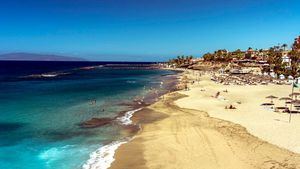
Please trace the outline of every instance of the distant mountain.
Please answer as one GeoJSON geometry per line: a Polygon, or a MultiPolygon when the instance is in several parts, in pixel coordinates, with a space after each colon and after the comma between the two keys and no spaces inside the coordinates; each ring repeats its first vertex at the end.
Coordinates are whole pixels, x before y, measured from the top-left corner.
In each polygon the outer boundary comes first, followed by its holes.
{"type": "Polygon", "coordinates": [[[6,54],[0,54],[0,60],[4,60],[21,61],[87,61],[84,59],[75,57],[63,56],[47,54],[43,54],[25,53],[10,53],[6,54]]]}

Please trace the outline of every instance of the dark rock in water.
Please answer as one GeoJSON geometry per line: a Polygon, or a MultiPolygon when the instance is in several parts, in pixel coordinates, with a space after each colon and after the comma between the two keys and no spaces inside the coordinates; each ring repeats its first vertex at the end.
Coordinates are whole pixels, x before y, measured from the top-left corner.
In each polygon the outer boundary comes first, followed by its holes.
{"type": "Polygon", "coordinates": [[[134,106],[134,103],[132,102],[124,102],[117,104],[120,106],[125,106],[130,107],[130,108],[134,106]]]}
{"type": "Polygon", "coordinates": [[[9,132],[17,130],[25,125],[22,123],[0,123],[0,133],[3,132],[9,132]]]}
{"type": "Polygon", "coordinates": [[[115,119],[109,118],[92,118],[92,119],[82,123],[79,125],[83,128],[92,128],[99,127],[112,123],[112,121],[115,119]]]}

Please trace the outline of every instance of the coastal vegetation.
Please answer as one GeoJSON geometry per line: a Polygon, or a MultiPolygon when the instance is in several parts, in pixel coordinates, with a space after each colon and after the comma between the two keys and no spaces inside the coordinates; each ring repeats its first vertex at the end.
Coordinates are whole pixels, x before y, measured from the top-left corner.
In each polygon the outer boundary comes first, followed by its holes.
{"type": "Polygon", "coordinates": [[[295,39],[295,40],[290,49],[288,49],[289,44],[279,44],[268,49],[254,49],[251,47],[244,51],[240,49],[237,49],[233,51],[229,51],[225,49],[220,49],[215,51],[211,53],[205,53],[202,57],[198,58],[194,58],[193,56],[178,56],[177,58],[169,60],[168,64],[174,67],[185,68],[191,68],[195,65],[202,63],[220,64],[225,67],[230,64],[231,65],[237,65],[241,67],[246,67],[251,65],[253,67],[259,67],[262,73],[273,73],[277,75],[280,75],[298,77],[300,73],[299,65],[300,59],[300,36],[295,39]]]}
{"type": "Polygon", "coordinates": [[[191,64],[191,62],[194,57],[191,55],[192,56],[187,56],[181,55],[183,56],[176,56],[178,57],[174,59],[170,59],[168,63],[171,64],[176,65],[176,67],[183,67],[187,65],[191,64]]]}

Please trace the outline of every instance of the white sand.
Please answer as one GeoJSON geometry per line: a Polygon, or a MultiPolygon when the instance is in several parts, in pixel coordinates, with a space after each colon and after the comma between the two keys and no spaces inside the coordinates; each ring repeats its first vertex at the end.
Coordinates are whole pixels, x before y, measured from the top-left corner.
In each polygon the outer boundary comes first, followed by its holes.
{"type": "MultiPolygon", "coordinates": [[[[283,113],[277,113],[272,110],[266,109],[260,105],[266,102],[270,102],[270,100],[265,98],[266,96],[273,95],[279,97],[287,97],[291,92],[291,86],[285,85],[269,85],[265,86],[261,85],[257,86],[242,86],[232,85],[228,86],[217,84],[211,80],[209,75],[201,76],[201,80],[199,84],[197,82],[191,86],[191,90],[187,91],[181,91],[180,93],[190,96],[176,101],[177,105],[183,108],[193,109],[206,111],[210,116],[225,120],[242,125],[253,135],[262,139],[270,143],[289,150],[293,152],[300,153],[300,114],[293,114],[291,123],[288,122],[289,114],[283,113]],[[238,108],[234,110],[225,109],[225,106],[229,106],[231,104],[238,108]],[[219,90],[221,92],[219,99],[213,98],[211,96],[216,94],[219,90]],[[242,104],[236,104],[239,100],[242,104]],[[222,91],[227,89],[228,93],[222,91]],[[206,91],[201,91],[202,88],[206,91]]],[[[275,106],[284,106],[284,101],[281,101],[274,99],[275,106]]],[[[190,74],[189,74],[190,78],[195,78],[190,74]]]]}

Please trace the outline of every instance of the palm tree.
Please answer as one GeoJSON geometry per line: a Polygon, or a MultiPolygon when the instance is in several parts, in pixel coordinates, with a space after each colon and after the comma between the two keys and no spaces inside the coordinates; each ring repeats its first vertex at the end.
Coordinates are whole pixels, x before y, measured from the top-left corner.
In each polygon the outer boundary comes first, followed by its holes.
{"type": "Polygon", "coordinates": [[[194,57],[191,55],[188,57],[188,63],[190,64],[194,57]]]}
{"type": "Polygon", "coordinates": [[[287,44],[283,44],[282,47],[284,51],[285,51],[288,45],[287,44]]]}

